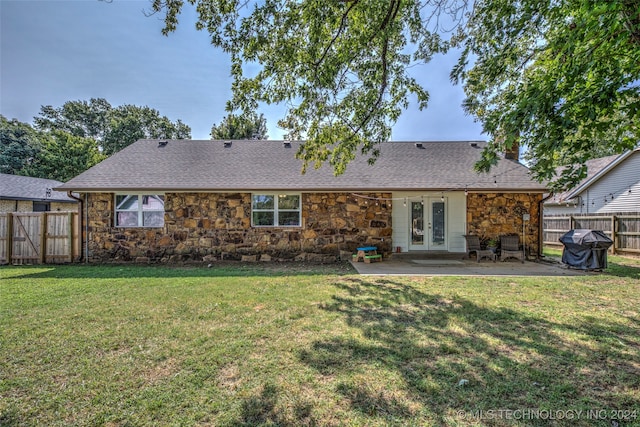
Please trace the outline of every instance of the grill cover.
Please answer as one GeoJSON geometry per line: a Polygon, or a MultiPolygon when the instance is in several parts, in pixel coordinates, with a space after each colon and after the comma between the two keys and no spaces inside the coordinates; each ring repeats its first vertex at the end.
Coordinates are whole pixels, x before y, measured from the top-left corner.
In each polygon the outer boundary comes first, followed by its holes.
{"type": "Polygon", "coordinates": [[[572,267],[588,270],[593,269],[603,269],[607,267],[607,250],[614,242],[603,232],[599,230],[581,229],[574,229],[564,234],[559,240],[564,246],[562,257],[562,262],[572,267]]]}

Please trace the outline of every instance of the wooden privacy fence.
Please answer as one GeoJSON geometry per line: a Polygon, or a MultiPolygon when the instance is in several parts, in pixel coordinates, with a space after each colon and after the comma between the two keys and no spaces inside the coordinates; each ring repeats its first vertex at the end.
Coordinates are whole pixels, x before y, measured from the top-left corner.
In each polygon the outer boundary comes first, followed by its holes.
{"type": "Polygon", "coordinates": [[[77,259],[80,251],[77,238],[79,231],[78,214],[73,212],[44,212],[40,213],[0,213],[0,264],[35,264],[72,262],[77,259]]]}
{"type": "Polygon", "coordinates": [[[558,239],[565,233],[572,229],[588,229],[601,230],[611,238],[614,243],[610,250],[614,253],[619,252],[627,252],[640,253],[640,214],[622,214],[618,215],[604,214],[595,215],[545,216],[543,219],[543,243],[549,245],[561,245],[558,239]]]}

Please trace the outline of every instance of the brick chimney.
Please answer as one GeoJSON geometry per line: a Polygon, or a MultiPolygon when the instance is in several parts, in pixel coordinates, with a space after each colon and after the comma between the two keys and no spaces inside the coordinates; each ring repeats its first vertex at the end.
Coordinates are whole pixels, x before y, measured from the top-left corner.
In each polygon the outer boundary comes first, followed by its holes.
{"type": "MultiPolygon", "coordinates": [[[[505,146],[505,151],[504,155],[505,159],[513,160],[519,163],[519,138],[517,135],[512,144],[511,148],[506,148],[505,146]]],[[[500,134],[495,136],[496,142],[500,144],[504,144],[505,142],[504,134],[500,134]]]]}
{"type": "Polygon", "coordinates": [[[514,160],[518,162],[519,162],[519,143],[517,138],[513,143],[511,148],[505,148],[505,158],[510,160],[514,160]]]}

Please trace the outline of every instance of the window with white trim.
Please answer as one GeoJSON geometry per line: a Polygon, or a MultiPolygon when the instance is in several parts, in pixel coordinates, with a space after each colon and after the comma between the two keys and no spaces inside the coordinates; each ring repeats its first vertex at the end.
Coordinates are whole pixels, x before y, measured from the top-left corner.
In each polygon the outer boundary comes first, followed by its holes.
{"type": "Polygon", "coordinates": [[[252,225],[258,227],[274,227],[278,226],[285,227],[297,227],[301,226],[301,194],[252,194],[252,225]]]}
{"type": "Polygon", "coordinates": [[[115,227],[163,227],[164,223],[164,195],[119,194],[115,195],[115,227]]]}

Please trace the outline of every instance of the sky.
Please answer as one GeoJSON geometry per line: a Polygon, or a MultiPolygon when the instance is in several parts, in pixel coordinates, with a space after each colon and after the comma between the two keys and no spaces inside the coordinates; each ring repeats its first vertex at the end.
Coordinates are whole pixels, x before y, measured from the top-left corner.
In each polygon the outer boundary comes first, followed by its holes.
{"type": "MultiPolygon", "coordinates": [[[[207,31],[197,31],[194,26],[196,18],[194,9],[186,5],[177,31],[166,37],[161,34],[163,23],[159,15],[146,16],[144,12],[149,10],[149,0],[114,0],[110,2],[97,0],[0,0],[0,115],[31,124],[43,105],[50,105],[57,109],[68,101],[104,98],[113,106],[129,104],[154,108],[173,121],[180,119],[192,128],[192,139],[209,139],[212,125],[217,124],[226,116],[225,103],[230,96],[231,81],[228,55],[211,45],[207,31]]],[[[486,140],[480,125],[464,113],[461,106],[464,95],[461,87],[449,82],[449,73],[456,60],[455,54],[435,58],[428,64],[413,67],[410,72],[431,93],[428,108],[420,112],[415,99],[393,127],[391,140],[486,140]]],[[[283,133],[276,125],[285,112],[283,106],[262,106],[260,111],[267,119],[269,139],[282,139],[283,133]]]]}

